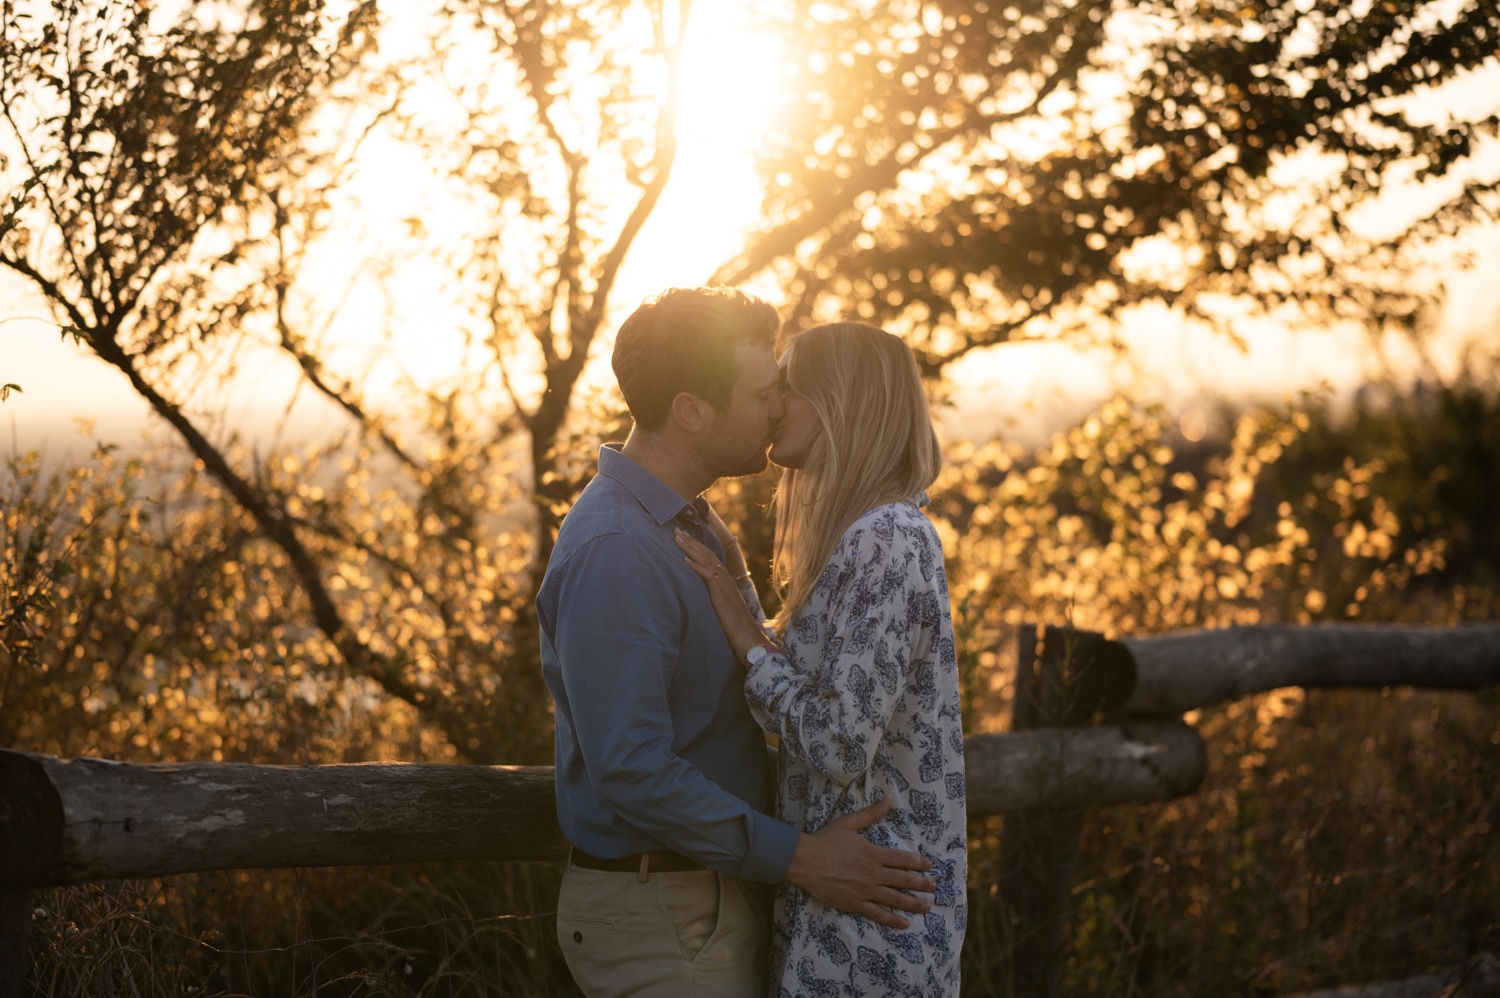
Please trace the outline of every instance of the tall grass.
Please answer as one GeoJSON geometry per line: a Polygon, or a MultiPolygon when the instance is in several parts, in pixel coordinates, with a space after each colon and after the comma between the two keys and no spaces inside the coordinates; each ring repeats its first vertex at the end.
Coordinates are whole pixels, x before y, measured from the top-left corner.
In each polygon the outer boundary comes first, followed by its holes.
{"type": "Polygon", "coordinates": [[[566,995],[575,992],[553,937],[553,909],[559,870],[549,864],[448,864],[394,867],[271,871],[232,871],[50,890],[37,894],[32,942],[35,995],[179,995],[410,996],[566,995]]]}
{"type": "Polygon", "coordinates": [[[1278,706],[1276,693],[1231,705],[1200,719],[1210,746],[1211,772],[1199,795],[1157,807],[1112,809],[1089,816],[1081,849],[1083,875],[1075,886],[1066,993],[1112,995],[1277,994],[1400,977],[1459,964],[1476,954],[1500,949],[1500,697],[1494,690],[1478,694],[1393,691],[1319,691],[1278,706]]]}

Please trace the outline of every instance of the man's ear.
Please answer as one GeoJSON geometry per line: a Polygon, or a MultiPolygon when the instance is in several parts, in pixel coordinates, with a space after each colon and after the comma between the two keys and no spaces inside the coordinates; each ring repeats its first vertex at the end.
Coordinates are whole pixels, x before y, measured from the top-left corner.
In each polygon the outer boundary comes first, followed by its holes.
{"type": "Polygon", "coordinates": [[[685,431],[692,434],[700,433],[708,424],[712,410],[711,406],[701,397],[688,392],[680,392],[673,398],[668,415],[685,431]]]}

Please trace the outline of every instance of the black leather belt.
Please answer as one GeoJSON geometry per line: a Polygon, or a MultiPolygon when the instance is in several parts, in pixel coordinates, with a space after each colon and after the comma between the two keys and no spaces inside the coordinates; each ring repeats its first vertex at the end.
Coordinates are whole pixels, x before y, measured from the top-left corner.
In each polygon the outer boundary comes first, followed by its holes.
{"type": "Polygon", "coordinates": [[[591,870],[611,872],[652,873],[701,871],[705,869],[702,865],[674,851],[658,851],[641,854],[634,854],[615,859],[605,859],[593,856],[575,847],[571,849],[570,860],[572,865],[591,870]]]}

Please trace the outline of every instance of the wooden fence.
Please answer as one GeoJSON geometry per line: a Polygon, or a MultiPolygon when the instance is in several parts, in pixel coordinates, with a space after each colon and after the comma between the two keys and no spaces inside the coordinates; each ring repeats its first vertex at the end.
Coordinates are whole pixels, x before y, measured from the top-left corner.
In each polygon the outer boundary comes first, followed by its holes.
{"type": "MultiPolygon", "coordinates": [[[[1449,628],[1369,625],[1255,626],[1110,641],[1071,628],[1022,633],[1012,732],[965,739],[969,814],[1003,814],[1001,890],[1026,930],[1016,933],[1014,978],[1023,994],[1056,995],[1060,983],[1064,915],[1083,809],[1114,804],[1152,802],[1195,793],[1208,769],[1203,739],[1179,717],[1187,711],[1277,688],[1412,687],[1470,689],[1500,683],[1500,621],[1449,628]]],[[[280,766],[202,762],[135,764],[0,750],[0,998],[22,994],[33,888],[201,871],[466,860],[558,861],[567,848],[555,821],[552,768],[423,764],[280,766]]]]}

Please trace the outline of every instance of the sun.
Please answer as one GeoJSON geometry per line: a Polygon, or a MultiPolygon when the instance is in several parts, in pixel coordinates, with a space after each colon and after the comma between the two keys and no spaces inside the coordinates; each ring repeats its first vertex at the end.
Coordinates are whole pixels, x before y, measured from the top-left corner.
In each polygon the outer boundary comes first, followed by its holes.
{"type": "Polygon", "coordinates": [[[691,130],[742,151],[750,151],[757,134],[768,124],[773,104],[778,95],[775,77],[783,46],[782,38],[753,22],[746,5],[727,0],[702,0],[694,5],[684,39],[679,105],[684,132],[691,130]]]}
{"type": "Polygon", "coordinates": [[[623,297],[631,308],[640,297],[673,285],[703,283],[717,266],[740,249],[746,232],[759,223],[762,189],[754,168],[754,151],[779,98],[775,69],[782,55],[782,38],[754,24],[744,5],[728,0],[701,0],[694,4],[685,34],[679,84],[677,157],[663,197],[632,251],[623,297]]]}

